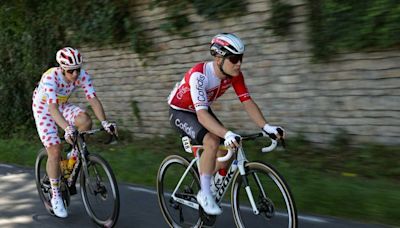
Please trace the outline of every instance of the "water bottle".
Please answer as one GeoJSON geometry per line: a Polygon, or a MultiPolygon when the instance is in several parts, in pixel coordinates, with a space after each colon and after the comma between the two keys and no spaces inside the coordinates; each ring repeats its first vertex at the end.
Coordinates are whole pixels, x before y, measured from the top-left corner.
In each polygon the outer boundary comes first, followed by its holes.
{"type": "Polygon", "coordinates": [[[76,156],[71,156],[68,160],[67,168],[69,172],[73,172],[72,171],[76,162],[77,158],[76,156]]]}
{"type": "Polygon", "coordinates": [[[60,163],[61,175],[65,177],[63,178],[67,178],[66,179],[70,176],[70,172],[68,168],[68,164],[69,160],[64,160],[60,161],[60,163]]]}

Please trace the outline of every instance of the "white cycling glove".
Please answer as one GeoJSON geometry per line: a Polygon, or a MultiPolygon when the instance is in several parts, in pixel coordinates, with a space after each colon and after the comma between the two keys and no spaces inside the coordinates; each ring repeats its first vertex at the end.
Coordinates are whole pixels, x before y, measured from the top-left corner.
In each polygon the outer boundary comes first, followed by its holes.
{"type": "Polygon", "coordinates": [[[74,126],[67,126],[64,130],[64,132],[65,130],[64,137],[67,143],[71,144],[72,146],[74,139],[76,130],[74,126]]]}
{"type": "Polygon", "coordinates": [[[285,134],[285,132],[283,128],[279,126],[274,126],[267,124],[265,124],[263,128],[262,128],[264,136],[267,136],[273,139],[280,138],[284,138],[285,134]]]}
{"type": "Polygon", "coordinates": [[[227,147],[232,148],[232,149],[237,147],[238,143],[235,138],[236,137],[242,138],[241,137],[241,136],[230,131],[228,131],[224,136],[225,142],[224,140],[224,145],[227,147]]]}
{"type": "Polygon", "coordinates": [[[101,120],[101,124],[104,129],[107,133],[112,134],[118,135],[117,132],[117,127],[115,123],[111,123],[106,120],[102,121],[101,120]]]}

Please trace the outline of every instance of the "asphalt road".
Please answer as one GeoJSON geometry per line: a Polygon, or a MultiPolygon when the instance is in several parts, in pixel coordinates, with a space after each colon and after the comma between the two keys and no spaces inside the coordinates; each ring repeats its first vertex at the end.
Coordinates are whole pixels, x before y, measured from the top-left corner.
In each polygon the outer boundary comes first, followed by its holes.
{"type": "MultiPolygon", "coordinates": [[[[48,214],[38,197],[34,179],[33,170],[4,164],[0,164],[0,227],[3,228],[61,228],[65,227],[72,228],[83,228],[97,227],[90,219],[87,215],[79,194],[72,196],[72,200],[69,209],[69,217],[65,219],[60,219],[48,214]]],[[[120,184],[121,207],[120,216],[116,226],[118,228],[152,228],[167,227],[163,217],[158,206],[155,189],[146,188],[129,184],[120,184]]],[[[299,228],[389,228],[387,226],[372,224],[363,224],[346,220],[340,220],[328,217],[319,217],[299,214],[299,228]]],[[[218,218],[215,227],[221,227],[226,228],[235,227],[232,217],[229,205],[223,205],[224,214],[218,218]]]]}

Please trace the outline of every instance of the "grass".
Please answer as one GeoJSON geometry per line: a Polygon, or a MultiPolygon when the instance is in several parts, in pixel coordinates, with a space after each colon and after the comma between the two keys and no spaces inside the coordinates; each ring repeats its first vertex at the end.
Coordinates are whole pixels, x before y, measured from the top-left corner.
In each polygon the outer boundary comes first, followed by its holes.
{"type": "MultiPolygon", "coordinates": [[[[399,147],[386,147],[375,145],[370,145],[360,148],[346,146],[342,142],[340,148],[332,146],[324,148],[316,148],[301,138],[292,138],[286,151],[278,150],[273,153],[263,154],[257,152],[264,142],[258,140],[252,143],[245,143],[245,149],[249,160],[259,160],[270,163],[280,171],[291,187],[299,212],[341,217],[366,222],[393,225],[400,225],[400,173],[397,156],[399,147]]],[[[98,153],[109,161],[119,181],[154,187],[159,164],[168,154],[177,154],[190,157],[191,155],[184,152],[177,138],[173,137],[146,139],[142,139],[133,141],[123,140],[117,145],[104,145],[98,142],[102,137],[89,140],[89,149],[91,153],[98,153]]],[[[11,139],[0,139],[0,162],[33,167],[37,151],[42,147],[37,140],[21,140],[13,138],[11,139]]]]}

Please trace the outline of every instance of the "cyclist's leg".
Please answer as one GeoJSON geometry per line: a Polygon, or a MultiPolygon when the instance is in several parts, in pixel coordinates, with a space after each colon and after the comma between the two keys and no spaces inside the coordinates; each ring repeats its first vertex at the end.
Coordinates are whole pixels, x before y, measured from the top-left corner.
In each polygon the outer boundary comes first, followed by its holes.
{"type": "Polygon", "coordinates": [[[65,103],[60,106],[60,112],[61,112],[63,116],[69,124],[75,126],[79,131],[83,131],[90,130],[92,126],[92,121],[90,117],[87,112],[78,106],[74,105],[70,103],[65,103]]]}
{"type": "Polygon", "coordinates": [[[216,160],[216,154],[218,150],[220,139],[219,137],[212,133],[209,132],[204,136],[203,141],[204,152],[201,154],[200,163],[200,165],[201,185],[203,192],[211,194],[210,189],[210,184],[211,178],[214,173],[215,166],[216,160]],[[202,184],[204,183],[202,182],[208,182],[206,183],[202,184]],[[208,186],[208,188],[205,187],[208,186]]]}
{"type": "MultiPolygon", "coordinates": [[[[186,135],[190,137],[195,144],[203,144],[204,150],[201,156],[200,161],[200,168],[199,166],[201,189],[196,197],[198,201],[205,211],[209,214],[219,214],[223,212],[216,203],[214,198],[211,192],[211,179],[214,172],[215,167],[216,155],[220,142],[220,138],[214,134],[211,133],[205,128],[200,124],[195,113],[188,112],[184,111],[175,110],[171,108],[170,111],[170,122],[173,127],[179,131],[182,135],[186,135]]],[[[213,115],[210,109],[209,110],[212,115],[213,115]]]]}
{"type": "Polygon", "coordinates": [[[60,190],[60,171],[61,149],[61,142],[57,134],[57,127],[48,110],[44,102],[34,102],[32,107],[36,125],[39,136],[43,144],[46,148],[48,156],[47,161],[46,169],[50,182],[52,190],[52,197],[51,202],[55,215],[59,217],[67,217],[67,212],[64,206],[60,190]]]}
{"type": "MultiPolygon", "coordinates": [[[[87,112],[78,106],[74,105],[70,103],[67,103],[60,105],[59,109],[63,116],[69,124],[75,126],[79,131],[83,131],[90,130],[92,126],[92,121],[90,117],[87,112]]],[[[77,157],[78,156],[77,152],[74,147],[71,152],[67,155],[70,157],[71,156],[77,157]]]]}
{"type": "Polygon", "coordinates": [[[216,156],[220,142],[220,138],[216,135],[212,133],[208,132],[204,137],[203,142],[204,151],[201,155],[200,160],[200,181],[201,189],[198,194],[197,199],[199,203],[207,214],[217,215],[222,213],[222,210],[218,205],[215,200],[215,198],[212,193],[211,186],[211,180],[213,177],[215,166],[216,156]]]}
{"type": "Polygon", "coordinates": [[[61,193],[60,193],[58,185],[59,185],[60,173],[60,168],[59,166],[61,158],[61,152],[60,154],[61,148],[61,144],[56,144],[58,145],[53,145],[46,148],[48,156],[47,161],[46,170],[49,177],[50,181],[53,180],[52,187],[53,194],[53,198],[57,197],[61,197],[61,193]]]}
{"type": "Polygon", "coordinates": [[[68,214],[65,208],[60,189],[60,170],[61,150],[61,146],[60,144],[56,144],[48,147],[46,149],[48,153],[47,167],[46,168],[52,190],[52,197],[51,202],[54,214],[59,217],[64,218],[68,216],[68,214]]]}
{"type": "Polygon", "coordinates": [[[61,144],[60,146],[61,141],[57,134],[57,127],[55,121],[52,119],[47,107],[44,102],[34,102],[32,107],[38,134],[42,143],[45,147],[47,151],[48,155],[47,164],[46,168],[49,178],[56,179],[54,178],[59,178],[60,172],[59,164],[61,156],[61,144]]]}
{"type": "Polygon", "coordinates": [[[92,121],[90,116],[85,112],[80,112],[76,117],[74,123],[75,121],[75,125],[79,131],[86,131],[91,129],[92,127],[92,121]]]}

